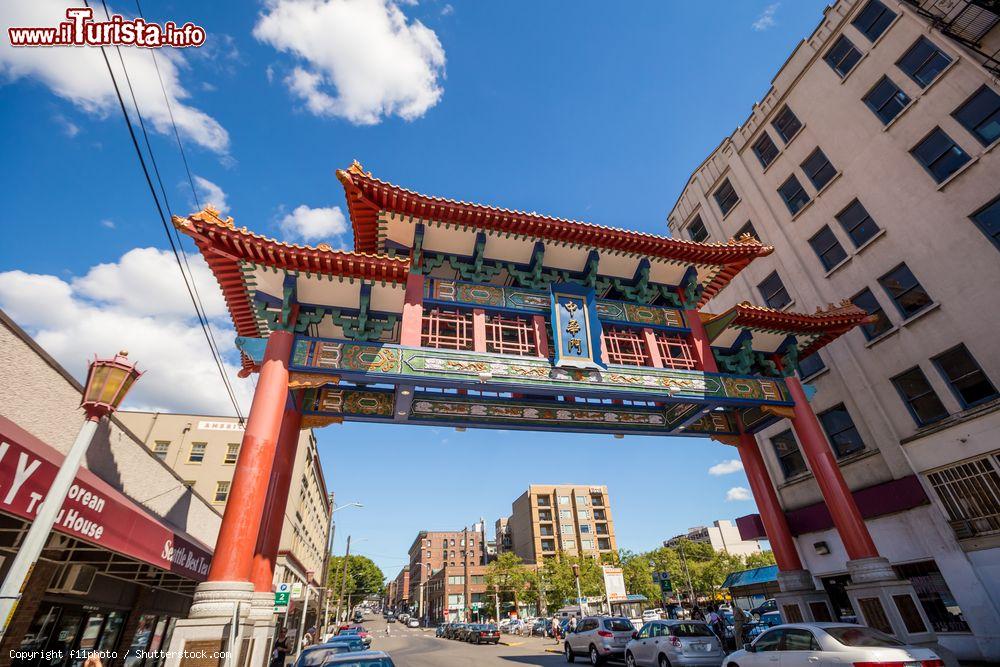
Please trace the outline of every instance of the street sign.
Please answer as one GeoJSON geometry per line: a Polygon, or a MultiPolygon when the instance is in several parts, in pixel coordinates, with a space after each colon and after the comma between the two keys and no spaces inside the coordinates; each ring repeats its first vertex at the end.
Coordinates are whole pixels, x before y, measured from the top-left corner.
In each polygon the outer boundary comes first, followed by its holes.
{"type": "Polygon", "coordinates": [[[288,605],[290,596],[289,592],[275,592],[274,597],[274,605],[277,606],[284,607],[288,605]]]}
{"type": "Polygon", "coordinates": [[[291,598],[298,599],[302,598],[303,586],[301,582],[294,582],[291,586],[291,598]]]}

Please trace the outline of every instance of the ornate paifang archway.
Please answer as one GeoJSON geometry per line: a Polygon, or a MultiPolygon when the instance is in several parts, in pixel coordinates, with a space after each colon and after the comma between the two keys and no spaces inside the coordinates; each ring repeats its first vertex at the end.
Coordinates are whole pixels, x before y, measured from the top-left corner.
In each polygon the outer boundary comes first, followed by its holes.
{"type": "Polygon", "coordinates": [[[847,302],[807,315],[742,304],[715,315],[700,309],[744,267],[773,250],[750,236],[720,244],[693,242],[422,195],[376,179],[356,164],[336,173],[345,190],[354,233],[355,251],[287,244],[249,232],[210,208],[173,223],[194,240],[220,284],[238,334],[244,374],[260,373],[211,571],[174,643],[211,635],[212,620],[232,614],[234,600],[259,601],[260,617],[270,622],[272,578],[277,539],[298,429],[348,421],[660,436],[706,436],[737,447],[780,570],[781,606],[787,620],[831,619],[830,603],[803,565],[753,434],[778,420],[789,418],[848,553],[855,582],[850,593],[863,619],[888,621],[901,637],[934,639],[925,617],[923,634],[903,625],[911,616],[912,588],[897,579],[876,548],[797,377],[798,362],[867,319],[867,313],[847,302]]]}

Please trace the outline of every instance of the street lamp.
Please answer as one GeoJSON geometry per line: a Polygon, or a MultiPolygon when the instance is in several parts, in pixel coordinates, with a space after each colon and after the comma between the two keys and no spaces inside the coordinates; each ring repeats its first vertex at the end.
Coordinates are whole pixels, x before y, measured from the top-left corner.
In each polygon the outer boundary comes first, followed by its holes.
{"type": "Polygon", "coordinates": [[[574,574],[578,598],[578,605],[581,618],[585,615],[584,610],[584,604],[580,586],[579,572],[580,568],[579,564],[573,562],[572,569],[574,574]]]}
{"type": "Polygon", "coordinates": [[[102,417],[109,415],[117,409],[134,383],[142,374],[127,357],[127,352],[123,350],[112,359],[94,359],[90,365],[81,404],[85,414],[85,420],[75,441],[66,455],[26,536],[12,563],[0,590],[0,637],[4,635],[21,598],[21,592],[48,539],[60,511],[102,417]]]}
{"type": "Polygon", "coordinates": [[[332,555],[336,526],[334,515],[339,510],[351,507],[364,508],[363,504],[359,502],[352,502],[339,506],[334,506],[333,498],[332,492],[329,497],[332,507],[330,515],[330,521],[327,557],[324,562],[325,571],[324,576],[323,596],[324,616],[323,633],[328,632],[329,626],[329,598],[330,594],[329,587],[330,576],[328,559],[332,555]]]}

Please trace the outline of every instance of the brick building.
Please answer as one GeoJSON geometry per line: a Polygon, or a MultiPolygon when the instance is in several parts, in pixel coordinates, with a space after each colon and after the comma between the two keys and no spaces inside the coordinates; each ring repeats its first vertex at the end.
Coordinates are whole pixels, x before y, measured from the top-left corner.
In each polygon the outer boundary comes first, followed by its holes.
{"type": "MultiPolygon", "coordinates": [[[[586,485],[533,485],[512,503],[512,515],[506,521],[506,532],[509,536],[511,550],[528,564],[540,563],[543,557],[556,556],[561,552],[572,555],[583,554],[598,556],[618,553],[607,487],[586,485]]],[[[498,534],[498,546],[501,538],[498,534]]]]}
{"type": "Polygon", "coordinates": [[[420,589],[425,587],[433,574],[446,567],[459,568],[463,567],[467,559],[469,566],[483,565],[486,561],[486,539],[479,523],[479,530],[467,529],[456,531],[420,531],[409,549],[409,601],[419,609],[425,592],[420,589]]]}
{"type": "MultiPolygon", "coordinates": [[[[480,617],[480,612],[486,590],[485,577],[487,567],[480,565],[465,567],[448,565],[429,577],[426,588],[426,600],[428,616],[431,623],[477,621],[480,617]],[[468,588],[465,584],[468,576],[468,588]],[[468,604],[465,603],[468,595],[468,604]]],[[[495,615],[493,610],[482,610],[483,617],[491,618],[495,615]]]]}

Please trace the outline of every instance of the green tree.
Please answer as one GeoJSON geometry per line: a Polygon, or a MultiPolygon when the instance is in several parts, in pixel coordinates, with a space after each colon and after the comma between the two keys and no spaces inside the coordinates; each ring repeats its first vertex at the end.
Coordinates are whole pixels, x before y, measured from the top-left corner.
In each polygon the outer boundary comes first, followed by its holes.
{"type": "Polygon", "coordinates": [[[745,559],[745,563],[746,569],[764,567],[775,564],[775,559],[772,551],[763,551],[765,552],[748,554],[745,559]]]}
{"type": "Polygon", "coordinates": [[[660,599],[661,595],[659,587],[652,580],[653,570],[650,564],[651,560],[647,554],[638,554],[622,549],[618,559],[623,571],[626,591],[632,594],[639,594],[645,596],[650,602],[660,599]]]}
{"type": "Polygon", "coordinates": [[[522,559],[515,554],[507,552],[501,555],[487,567],[484,582],[488,591],[492,592],[494,597],[499,599],[502,603],[505,599],[510,598],[516,612],[524,598],[532,574],[524,565],[522,559]]]}
{"type": "MultiPolygon", "coordinates": [[[[350,554],[347,564],[347,577],[343,592],[345,599],[349,595],[355,597],[367,595],[381,594],[384,589],[384,575],[378,566],[367,556],[350,554]]],[[[344,556],[332,556],[329,561],[329,589],[332,595],[339,596],[341,589],[341,584],[344,567],[344,556]]]]}

